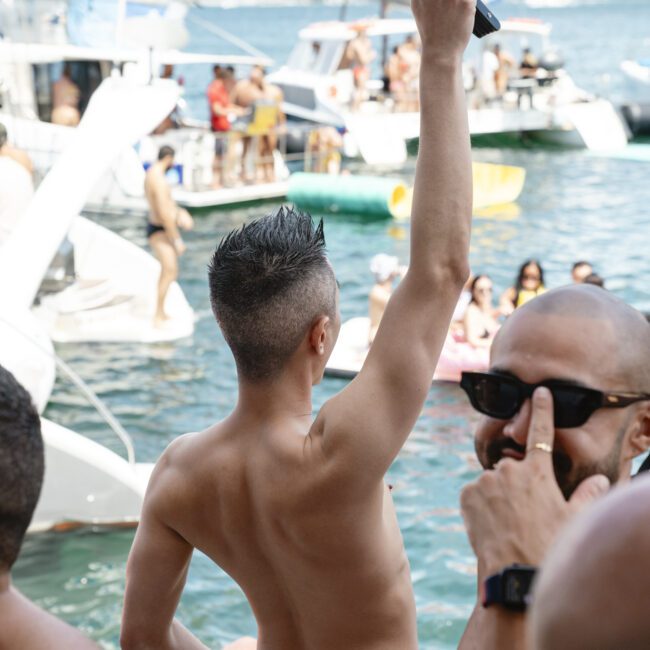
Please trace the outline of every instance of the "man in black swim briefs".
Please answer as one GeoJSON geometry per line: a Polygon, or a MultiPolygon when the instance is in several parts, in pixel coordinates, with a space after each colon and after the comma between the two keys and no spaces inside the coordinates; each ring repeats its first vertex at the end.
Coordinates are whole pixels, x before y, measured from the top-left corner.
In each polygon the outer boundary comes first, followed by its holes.
{"type": "Polygon", "coordinates": [[[152,164],[145,175],[145,192],[150,211],[146,229],[147,237],[152,250],[162,266],[158,284],[154,323],[158,328],[169,318],[164,309],[165,299],[170,286],[178,277],[178,257],[185,252],[186,248],[178,229],[190,230],[193,226],[193,220],[186,210],[178,207],[172,197],[170,189],[165,177],[166,172],[174,165],[174,149],[168,146],[162,146],[159,151],[157,161],[152,164]]]}

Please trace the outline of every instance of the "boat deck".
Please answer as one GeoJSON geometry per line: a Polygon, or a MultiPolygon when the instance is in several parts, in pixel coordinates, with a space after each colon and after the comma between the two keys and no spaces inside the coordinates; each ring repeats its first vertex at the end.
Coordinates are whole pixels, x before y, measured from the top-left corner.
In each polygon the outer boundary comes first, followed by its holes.
{"type": "Polygon", "coordinates": [[[270,183],[265,183],[228,188],[223,188],[198,192],[177,188],[173,190],[173,197],[178,204],[189,209],[216,207],[238,204],[257,201],[283,198],[288,194],[289,180],[270,183]]]}
{"type": "MultiPolygon", "coordinates": [[[[270,183],[263,183],[252,185],[244,185],[237,187],[193,191],[178,187],[172,189],[172,195],[177,204],[190,210],[220,207],[285,198],[288,192],[289,180],[270,183]]],[[[149,213],[148,206],[144,197],[121,197],[113,202],[109,198],[99,201],[86,203],[83,209],[84,214],[127,214],[135,216],[144,217],[149,213]]]]}

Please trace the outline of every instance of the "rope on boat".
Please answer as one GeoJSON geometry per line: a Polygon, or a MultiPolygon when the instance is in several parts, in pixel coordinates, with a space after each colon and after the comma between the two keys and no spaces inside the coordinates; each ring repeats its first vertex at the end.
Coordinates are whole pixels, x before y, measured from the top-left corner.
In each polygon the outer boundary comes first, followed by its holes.
{"type": "Polygon", "coordinates": [[[115,417],[107,406],[78,374],[64,361],[55,353],[42,346],[39,342],[21,330],[11,322],[0,316],[0,320],[20,334],[37,349],[42,353],[47,356],[54,359],[56,365],[78,389],[88,401],[96,410],[104,421],[125,446],[129,464],[135,465],[135,452],[132,439],[128,433],[115,417]]]}

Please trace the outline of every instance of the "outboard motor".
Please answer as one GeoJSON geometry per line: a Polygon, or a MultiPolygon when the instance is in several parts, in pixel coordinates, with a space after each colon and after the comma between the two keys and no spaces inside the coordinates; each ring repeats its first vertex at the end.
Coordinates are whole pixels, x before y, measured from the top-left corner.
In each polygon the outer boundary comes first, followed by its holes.
{"type": "Polygon", "coordinates": [[[546,77],[541,77],[537,80],[541,86],[547,86],[552,84],[558,79],[557,71],[564,67],[564,61],[558,51],[550,50],[543,53],[539,60],[538,65],[539,69],[546,71],[546,77]]]}
{"type": "Polygon", "coordinates": [[[558,51],[549,50],[543,53],[538,62],[538,66],[548,72],[555,72],[564,67],[564,61],[558,51]]]}
{"type": "Polygon", "coordinates": [[[621,112],[625,120],[629,127],[633,137],[644,135],[650,135],[650,103],[629,103],[621,106],[621,112]]]}

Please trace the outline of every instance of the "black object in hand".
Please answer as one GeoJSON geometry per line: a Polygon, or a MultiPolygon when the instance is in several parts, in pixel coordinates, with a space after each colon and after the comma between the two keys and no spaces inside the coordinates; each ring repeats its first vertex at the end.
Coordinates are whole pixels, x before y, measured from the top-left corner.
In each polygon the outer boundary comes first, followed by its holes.
{"type": "Polygon", "coordinates": [[[501,26],[499,21],[495,15],[491,12],[481,0],[477,0],[477,3],[473,33],[476,37],[481,38],[489,34],[499,30],[501,26]]]}

